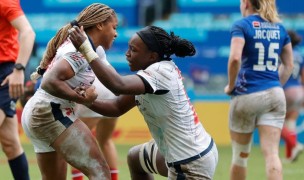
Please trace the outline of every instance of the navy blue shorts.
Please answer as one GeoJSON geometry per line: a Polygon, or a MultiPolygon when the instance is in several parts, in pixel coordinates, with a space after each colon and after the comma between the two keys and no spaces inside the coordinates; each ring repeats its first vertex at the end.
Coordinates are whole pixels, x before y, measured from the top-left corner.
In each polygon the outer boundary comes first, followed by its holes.
{"type": "MultiPolygon", "coordinates": [[[[8,83],[3,86],[0,86],[0,109],[2,109],[7,117],[13,117],[16,113],[16,103],[17,99],[14,99],[10,98],[9,93],[9,88],[8,83]]],[[[6,63],[1,63],[0,66],[0,85],[4,79],[10,74],[12,73],[14,67],[14,63],[13,62],[10,62],[6,63]]]]}

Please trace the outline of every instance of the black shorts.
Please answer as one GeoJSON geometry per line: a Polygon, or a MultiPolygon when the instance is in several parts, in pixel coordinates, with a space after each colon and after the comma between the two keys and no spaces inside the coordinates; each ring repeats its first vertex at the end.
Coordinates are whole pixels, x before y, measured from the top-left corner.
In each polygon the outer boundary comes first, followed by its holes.
{"type": "MultiPolygon", "coordinates": [[[[17,99],[14,99],[10,98],[9,93],[9,88],[8,83],[0,87],[0,109],[2,109],[7,117],[13,117],[16,113],[16,103],[17,99]]],[[[0,66],[0,84],[2,83],[7,76],[13,72],[14,64],[13,62],[8,62],[6,63],[1,63],[0,66]]]]}

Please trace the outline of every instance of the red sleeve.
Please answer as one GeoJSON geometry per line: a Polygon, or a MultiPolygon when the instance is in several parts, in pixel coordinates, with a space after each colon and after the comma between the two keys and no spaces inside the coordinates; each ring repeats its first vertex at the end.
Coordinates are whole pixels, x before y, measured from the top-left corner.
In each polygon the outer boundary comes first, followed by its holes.
{"type": "Polygon", "coordinates": [[[0,15],[9,21],[11,21],[20,16],[24,14],[23,10],[21,8],[19,0],[1,0],[0,3],[0,15]]]}

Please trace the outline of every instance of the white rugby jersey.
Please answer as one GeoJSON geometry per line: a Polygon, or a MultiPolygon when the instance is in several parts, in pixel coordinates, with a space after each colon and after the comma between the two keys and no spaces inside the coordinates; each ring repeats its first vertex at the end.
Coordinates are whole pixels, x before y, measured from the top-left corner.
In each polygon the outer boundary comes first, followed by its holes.
{"type": "MultiPolygon", "coordinates": [[[[98,78],[95,78],[93,85],[95,86],[95,91],[96,91],[98,95],[97,99],[113,99],[117,97],[99,81],[98,78]]],[[[107,117],[93,111],[85,106],[81,104],[77,104],[76,109],[76,114],[80,117],[107,117]]],[[[111,68],[113,68],[109,62],[107,61],[105,52],[102,46],[98,46],[96,50],[96,52],[100,58],[102,63],[106,65],[111,66],[111,68]]]]}
{"type": "MultiPolygon", "coordinates": [[[[76,50],[72,43],[68,40],[61,45],[57,51],[55,56],[52,62],[47,69],[52,68],[52,64],[57,61],[62,60],[66,60],[71,66],[75,74],[72,78],[65,81],[73,90],[76,87],[81,86],[90,87],[93,83],[95,79],[95,75],[88,63],[82,54],[76,50]]],[[[62,107],[68,107],[73,106],[74,108],[74,103],[67,100],[56,97],[53,97],[53,102],[62,104],[62,107]]],[[[48,70],[47,70],[43,77],[45,77],[49,76],[48,70]]],[[[40,87],[38,91],[43,91],[40,87]]],[[[49,93],[45,92],[43,92],[47,94],[49,93]]]]}
{"type": "Polygon", "coordinates": [[[145,120],[153,137],[157,144],[161,153],[165,158],[167,162],[175,162],[189,158],[198,154],[207,148],[211,142],[211,138],[202,125],[199,120],[196,112],[187,95],[183,85],[181,73],[180,71],[173,61],[163,61],[153,64],[144,70],[138,71],[138,75],[142,77],[150,84],[153,89],[154,94],[147,94],[137,95],[135,98],[137,105],[145,120]]]}

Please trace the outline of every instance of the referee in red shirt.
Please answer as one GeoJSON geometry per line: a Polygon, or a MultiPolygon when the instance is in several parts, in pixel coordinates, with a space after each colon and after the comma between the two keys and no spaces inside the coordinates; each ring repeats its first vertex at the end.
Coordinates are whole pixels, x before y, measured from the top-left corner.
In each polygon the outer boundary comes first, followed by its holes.
{"type": "Polygon", "coordinates": [[[0,140],[2,148],[7,157],[13,176],[15,180],[29,180],[28,163],[23,149],[20,142],[18,131],[18,123],[16,115],[16,100],[23,94],[24,88],[24,70],[31,54],[35,38],[35,34],[20,5],[19,0],[1,0],[0,3],[0,140]]]}

